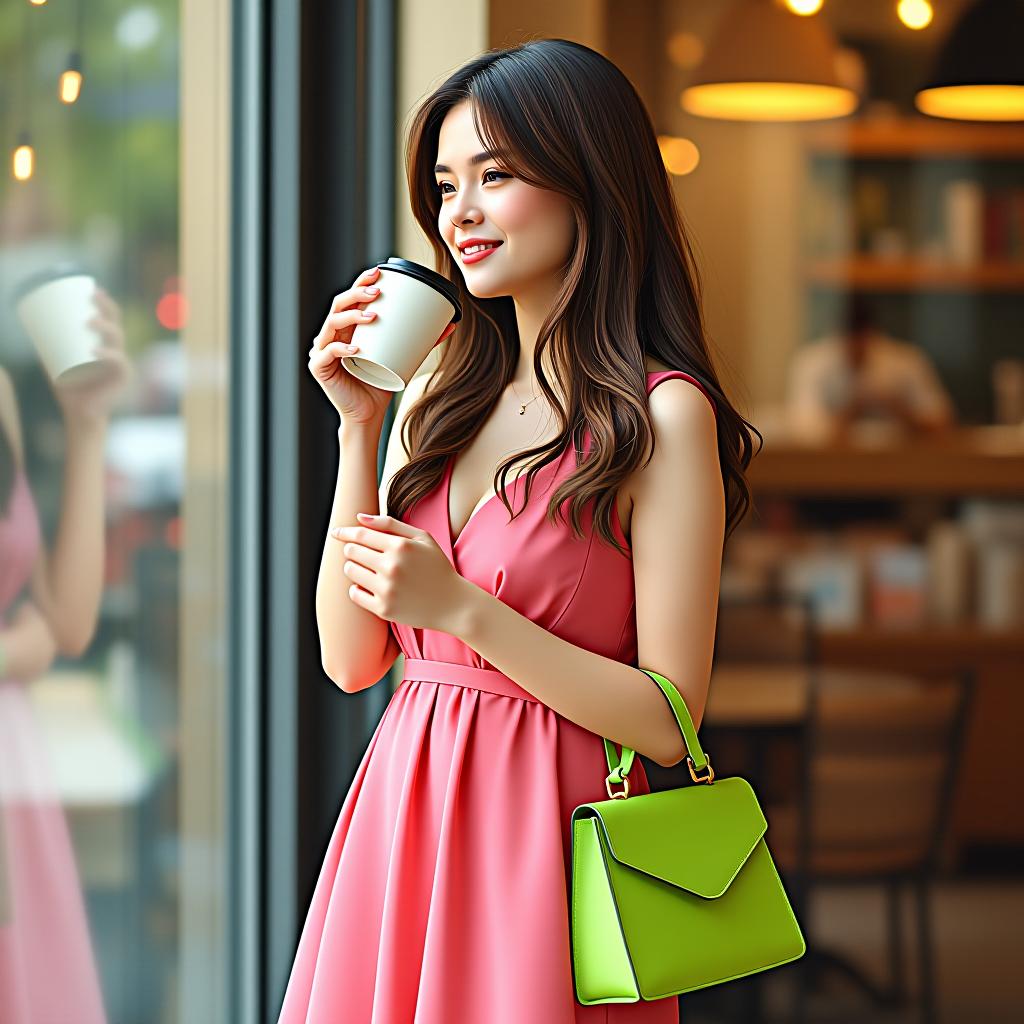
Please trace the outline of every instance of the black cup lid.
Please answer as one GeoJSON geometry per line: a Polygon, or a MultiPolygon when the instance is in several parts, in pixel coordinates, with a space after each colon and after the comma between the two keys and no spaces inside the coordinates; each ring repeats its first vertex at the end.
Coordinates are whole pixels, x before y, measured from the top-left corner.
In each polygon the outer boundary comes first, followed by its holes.
{"type": "Polygon", "coordinates": [[[11,300],[17,302],[24,296],[38,287],[57,279],[70,276],[91,275],[90,271],[82,265],[71,261],[60,261],[30,274],[14,286],[10,293],[11,300]]]}
{"type": "Polygon", "coordinates": [[[452,322],[457,322],[461,320],[462,312],[456,285],[445,277],[429,268],[416,262],[397,257],[391,257],[386,261],[375,265],[380,268],[384,268],[404,274],[417,279],[441,292],[452,304],[455,310],[455,314],[452,322]]]}

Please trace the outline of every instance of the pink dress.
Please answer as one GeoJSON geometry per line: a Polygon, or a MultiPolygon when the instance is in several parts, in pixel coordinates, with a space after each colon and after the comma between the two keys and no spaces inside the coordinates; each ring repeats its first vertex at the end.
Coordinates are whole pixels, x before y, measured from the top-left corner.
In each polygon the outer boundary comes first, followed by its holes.
{"type": "MultiPolygon", "coordinates": [[[[8,910],[0,919],[0,1020],[5,1024],[103,1024],[106,1018],[76,862],[66,820],[45,753],[43,737],[22,681],[12,678],[0,678],[0,842],[4,843],[0,883],[7,890],[0,902],[8,910]]],[[[7,616],[31,576],[41,538],[37,514],[25,473],[18,469],[10,506],[0,525],[0,629],[8,626],[7,616]]]]}
{"type": "MultiPolygon", "coordinates": [[[[678,1024],[678,1000],[584,1006],[576,1002],[572,979],[568,892],[571,869],[570,814],[579,803],[605,799],[607,767],[602,737],[562,717],[449,633],[391,623],[405,656],[404,674],[366,748],[330,839],[292,968],[277,1024],[678,1024]]],[[[633,562],[593,534],[590,506],[583,516],[584,538],[576,540],[567,524],[546,522],[545,511],[552,487],[574,469],[567,452],[537,472],[527,509],[513,523],[497,495],[477,510],[453,543],[447,505],[451,461],[439,486],[409,509],[403,520],[431,533],[459,573],[568,642],[625,663],[637,665],[633,562]]],[[[642,762],[636,757],[630,776],[631,793],[650,792],[642,762]]],[[[648,393],[661,380],[677,376],[699,384],[680,370],[648,374],[648,393]]],[[[517,512],[525,476],[508,484],[510,503],[517,512]]],[[[616,515],[612,516],[616,536],[629,550],[616,515]]]]}

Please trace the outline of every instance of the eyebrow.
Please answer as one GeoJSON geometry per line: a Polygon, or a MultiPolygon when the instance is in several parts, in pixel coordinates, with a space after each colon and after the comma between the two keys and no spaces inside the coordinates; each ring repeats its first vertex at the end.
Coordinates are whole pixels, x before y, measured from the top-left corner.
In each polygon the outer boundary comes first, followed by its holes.
{"type": "MultiPolygon", "coordinates": [[[[470,158],[469,163],[471,167],[490,159],[501,159],[500,154],[489,151],[483,151],[470,158]]],[[[452,173],[452,168],[446,165],[440,163],[435,165],[434,170],[434,174],[444,172],[452,173]]]]}

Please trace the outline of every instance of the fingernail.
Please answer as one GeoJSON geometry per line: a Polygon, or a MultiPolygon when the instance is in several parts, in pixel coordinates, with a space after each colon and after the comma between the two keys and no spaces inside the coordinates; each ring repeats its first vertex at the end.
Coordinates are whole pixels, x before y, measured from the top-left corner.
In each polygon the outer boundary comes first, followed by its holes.
{"type": "Polygon", "coordinates": [[[357,518],[366,519],[373,519],[378,518],[372,514],[362,513],[357,513],[357,518]]]}
{"type": "Polygon", "coordinates": [[[378,286],[374,286],[370,285],[372,286],[367,286],[366,290],[371,293],[379,293],[380,290],[378,286]]]}

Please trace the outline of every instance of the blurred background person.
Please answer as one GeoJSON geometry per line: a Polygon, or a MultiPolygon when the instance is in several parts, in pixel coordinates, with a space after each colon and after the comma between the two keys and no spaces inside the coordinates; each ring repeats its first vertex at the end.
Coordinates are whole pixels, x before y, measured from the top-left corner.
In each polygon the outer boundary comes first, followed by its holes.
{"type": "Polygon", "coordinates": [[[891,337],[879,328],[871,308],[863,295],[855,292],[848,301],[844,331],[821,337],[799,348],[792,357],[788,383],[789,419],[796,434],[818,438],[846,435],[856,423],[868,420],[888,422],[911,431],[941,431],[954,425],[956,417],[952,401],[928,356],[917,345],[891,337]]]}

